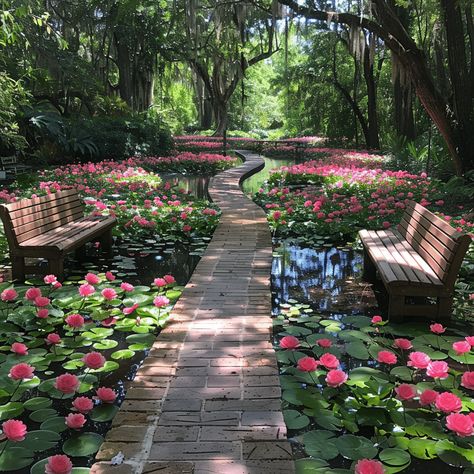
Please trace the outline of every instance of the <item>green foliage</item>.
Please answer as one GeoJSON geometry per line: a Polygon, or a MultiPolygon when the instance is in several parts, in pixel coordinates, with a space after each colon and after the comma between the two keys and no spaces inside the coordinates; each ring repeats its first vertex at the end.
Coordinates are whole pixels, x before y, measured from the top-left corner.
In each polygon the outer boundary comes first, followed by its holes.
{"type": "Polygon", "coordinates": [[[22,151],[26,147],[27,143],[25,138],[20,133],[17,117],[17,109],[27,102],[28,98],[28,94],[20,81],[15,81],[5,73],[1,71],[0,76],[0,153],[10,154],[22,151]]]}

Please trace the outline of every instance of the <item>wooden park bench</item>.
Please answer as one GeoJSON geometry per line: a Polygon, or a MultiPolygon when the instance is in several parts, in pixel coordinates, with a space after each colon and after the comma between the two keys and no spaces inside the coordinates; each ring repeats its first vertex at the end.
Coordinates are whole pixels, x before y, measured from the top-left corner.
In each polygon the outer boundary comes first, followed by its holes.
{"type": "Polygon", "coordinates": [[[471,237],[457,231],[445,221],[415,202],[409,202],[397,230],[360,230],[359,235],[364,247],[364,279],[373,281],[378,273],[387,291],[389,300],[388,309],[388,319],[401,321],[406,316],[422,316],[437,320],[450,319],[455,283],[463,259],[471,242],[471,237]]]}
{"type": "Polygon", "coordinates": [[[32,199],[23,199],[13,203],[0,205],[0,213],[9,247],[12,264],[13,279],[23,281],[27,273],[39,274],[39,267],[25,265],[25,257],[48,259],[49,264],[48,273],[54,274],[60,279],[64,278],[63,263],[65,254],[73,250],[82,252],[86,242],[99,238],[105,251],[110,253],[112,242],[112,229],[116,222],[115,217],[107,216],[84,216],[84,206],[75,189],[63,191],[32,199]]]}

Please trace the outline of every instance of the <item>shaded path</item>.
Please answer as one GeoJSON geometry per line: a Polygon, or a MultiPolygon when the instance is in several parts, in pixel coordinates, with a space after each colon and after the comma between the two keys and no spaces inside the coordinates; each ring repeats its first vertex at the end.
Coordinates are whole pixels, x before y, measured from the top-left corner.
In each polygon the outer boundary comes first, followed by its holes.
{"type": "Polygon", "coordinates": [[[282,417],[277,362],[270,340],[272,331],[270,281],[272,253],[271,237],[264,212],[240,191],[239,181],[264,167],[260,156],[245,152],[246,162],[242,165],[219,174],[210,181],[209,194],[222,211],[220,222],[208,247],[173,311],[172,323],[162,331],[140,369],[96,459],[107,461],[121,450],[125,456],[125,464],[113,467],[106,462],[98,462],[92,467],[91,473],[139,474],[143,473],[178,474],[184,473],[205,474],[291,474],[294,470],[290,446],[286,439],[286,428],[282,417]]]}

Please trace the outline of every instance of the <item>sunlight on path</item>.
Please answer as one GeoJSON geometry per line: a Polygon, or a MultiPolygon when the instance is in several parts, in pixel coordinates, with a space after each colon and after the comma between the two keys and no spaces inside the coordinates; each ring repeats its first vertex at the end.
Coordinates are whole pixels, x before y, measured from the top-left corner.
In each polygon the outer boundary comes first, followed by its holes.
{"type": "Polygon", "coordinates": [[[281,410],[279,377],[276,359],[270,340],[272,331],[270,281],[272,254],[271,236],[263,210],[242,194],[239,184],[242,179],[264,167],[260,156],[245,152],[246,161],[243,165],[223,172],[212,179],[209,188],[210,197],[223,210],[220,222],[208,247],[173,311],[172,322],[159,336],[128,391],[127,396],[97,457],[99,461],[91,468],[92,473],[136,474],[158,472],[165,474],[175,473],[212,474],[292,474],[294,470],[290,445],[286,439],[286,429],[281,410]],[[111,467],[108,461],[121,450],[125,456],[125,464],[111,467]]]}

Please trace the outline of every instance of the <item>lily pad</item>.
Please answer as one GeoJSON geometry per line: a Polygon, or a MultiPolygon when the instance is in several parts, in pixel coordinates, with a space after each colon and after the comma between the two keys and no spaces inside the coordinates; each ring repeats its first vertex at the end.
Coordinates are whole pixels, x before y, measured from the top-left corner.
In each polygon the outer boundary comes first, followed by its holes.
{"type": "Polygon", "coordinates": [[[310,421],[308,417],[296,410],[284,410],[283,413],[285,423],[288,429],[301,429],[309,425],[310,421]]]}
{"type": "Polygon", "coordinates": [[[96,453],[99,449],[103,441],[103,437],[95,433],[87,432],[82,434],[75,436],[67,440],[63,445],[63,449],[64,453],[70,456],[74,457],[89,456],[96,453]]]}
{"type": "Polygon", "coordinates": [[[23,447],[35,452],[45,451],[52,448],[57,445],[58,441],[60,440],[60,436],[57,432],[53,431],[45,430],[35,430],[27,433],[25,440],[21,443],[21,447],[23,447]]]}
{"type": "Polygon", "coordinates": [[[305,447],[305,451],[310,455],[316,458],[320,458],[326,460],[332,459],[338,456],[339,450],[335,444],[336,436],[335,432],[324,430],[317,430],[308,432],[303,435],[303,442],[305,447]]]}
{"type": "Polygon", "coordinates": [[[120,360],[132,358],[135,354],[134,350],[126,349],[122,350],[116,351],[111,354],[111,358],[115,360],[120,360]]]}
{"type": "Polygon", "coordinates": [[[94,408],[90,416],[91,420],[98,422],[106,422],[112,420],[118,411],[120,409],[116,405],[110,404],[104,404],[94,408]]]}
{"type": "Polygon", "coordinates": [[[33,411],[41,409],[49,408],[52,404],[52,400],[46,397],[34,397],[24,402],[24,408],[30,411],[33,411]]]}
{"type": "Polygon", "coordinates": [[[24,407],[22,403],[18,402],[9,402],[9,403],[2,405],[0,405],[0,420],[4,420],[9,419],[16,417],[22,413],[23,413],[24,409],[24,407]]]}
{"type": "Polygon", "coordinates": [[[347,434],[339,437],[335,440],[335,444],[341,455],[346,458],[353,460],[357,460],[365,458],[372,459],[377,455],[378,450],[369,439],[362,436],[356,436],[351,434],[347,434]]]}
{"type": "Polygon", "coordinates": [[[43,422],[40,426],[41,430],[45,430],[52,431],[59,433],[64,431],[68,428],[65,422],[65,418],[63,417],[51,417],[53,418],[49,418],[43,422]]]}
{"type": "Polygon", "coordinates": [[[57,411],[51,408],[48,408],[44,409],[36,410],[29,415],[29,418],[33,421],[38,422],[42,422],[48,419],[57,415],[57,411]]]}
{"type": "MultiPolygon", "coordinates": [[[[25,467],[30,465],[32,463],[34,455],[33,451],[27,449],[22,447],[16,446],[7,446],[4,450],[0,457],[0,471],[9,473],[14,472],[25,467]]],[[[3,448],[3,442],[0,446],[0,452],[3,448]]]]}

